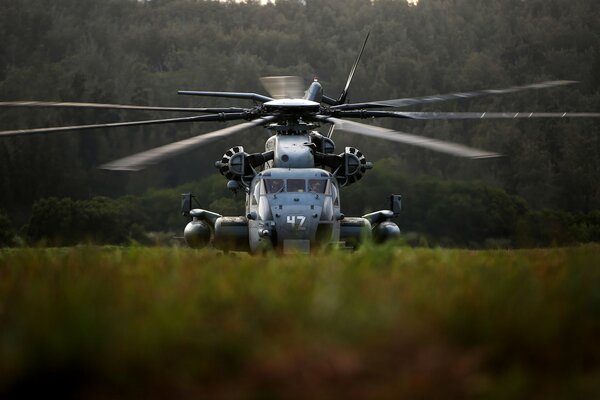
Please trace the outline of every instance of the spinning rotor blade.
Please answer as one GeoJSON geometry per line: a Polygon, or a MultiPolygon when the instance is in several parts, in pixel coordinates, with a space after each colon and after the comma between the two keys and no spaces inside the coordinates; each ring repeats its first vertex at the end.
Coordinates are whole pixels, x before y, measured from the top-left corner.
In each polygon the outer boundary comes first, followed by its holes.
{"type": "Polygon", "coordinates": [[[414,105],[445,101],[459,99],[465,99],[492,95],[513,93],[526,90],[535,89],[541,89],[577,83],[576,81],[559,80],[557,81],[548,81],[520,86],[515,86],[503,89],[494,89],[466,92],[461,92],[428,96],[377,101],[371,102],[347,104],[343,104],[331,107],[332,110],[351,110],[386,107],[404,107],[414,105]]]}
{"type": "Polygon", "coordinates": [[[473,148],[458,144],[406,133],[363,124],[351,121],[342,120],[337,118],[323,117],[321,120],[326,122],[333,123],[336,129],[352,133],[394,141],[399,143],[411,145],[457,156],[474,159],[490,158],[501,157],[501,154],[473,148]]]}
{"type": "Polygon", "coordinates": [[[256,126],[265,124],[277,118],[273,116],[269,116],[261,118],[208,133],[199,135],[186,139],[142,152],[101,165],[99,169],[127,171],[136,171],[141,170],[162,161],[184,153],[207,143],[256,126]]]}
{"type": "Polygon", "coordinates": [[[254,93],[232,92],[223,92],[201,91],[190,91],[180,90],[177,94],[186,95],[191,95],[213,97],[235,98],[242,99],[248,99],[257,101],[262,102],[266,102],[274,100],[274,99],[266,96],[254,93]]]}
{"type": "Polygon", "coordinates": [[[125,105],[113,104],[91,103],[67,102],[52,102],[30,101],[19,101],[15,102],[0,102],[0,107],[13,107],[50,108],[81,108],[104,109],[140,110],[155,111],[184,112],[200,112],[217,113],[242,112],[246,110],[242,108],[235,108],[231,107],[227,108],[202,108],[180,107],[159,107],[147,106],[125,105]]]}
{"type": "Polygon", "coordinates": [[[301,77],[295,76],[272,76],[268,77],[263,77],[259,79],[269,94],[275,99],[301,99],[304,95],[304,83],[301,77]]]}
{"type": "Polygon", "coordinates": [[[359,111],[342,111],[334,114],[337,116],[347,118],[373,118],[388,117],[404,119],[429,120],[447,120],[470,119],[517,119],[540,118],[600,118],[600,113],[576,113],[568,112],[558,113],[554,112],[550,113],[546,112],[455,112],[399,112],[377,111],[367,111],[361,110],[359,111]]]}
{"type": "Polygon", "coordinates": [[[247,113],[221,113],[223,114],[205,115],[154,120],[148,120],[124,122],[87,125],[70,126],[58,127],[40,128],[18,130],[0,131],[0,136],[11,136],[44,133],[62,132],[69,131],[94,129],[133,126],[150,125],[171,123],[209,121],[224,121],[245,119],[249,119],[247,113]]]}

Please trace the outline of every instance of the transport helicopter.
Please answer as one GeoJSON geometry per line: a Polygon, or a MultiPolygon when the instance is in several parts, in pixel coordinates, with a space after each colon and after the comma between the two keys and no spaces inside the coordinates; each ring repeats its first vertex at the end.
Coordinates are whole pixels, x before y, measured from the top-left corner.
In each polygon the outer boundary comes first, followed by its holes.
{"type": "Polygon", "coordinates": [[[308,252],[318,247],[332,245],[354,248],[367,239],[383,242],[397,238],[401,229],[391,220],[400,214],[401,195],[390,195],[390,208],[358,217],[347,217],[341,212],[340,188],[356,183],[372,165],[358,149],[349,146],[337,155],[332,137],[333,129],[423,148],[464,158],[481,159],[500,157],[499,153],[473,148],[458,144],[359,123],[347,119],[390,118],[428,120],[435,119],[546,118],[600,117],[600,113],[581,113],[407,112],[394,109],[415,105],[548,88],[576,83],[572,81],[549,81],[508,88],[356,103],[347,102],[350,85],[368,40],[367,35],[340,96],[336,98],[325,95],[321,84],[316,78],[304,92],[300,77],[270,77],[261,79],[270,96],[254,93],[181,90],[177,93],[184,95],[220,97],[255,101],[252,107],[201,108],[156,107],[129,105],[62,102],[3,102],[0,107],[58,107],[190,112],[192,116],[175,118],[5,131],[0,132],[0,136],[23,135],[115,127],[211,121],[247,121],[242,123],[165,145],[104,164],[99,167],[106,170],[137,171],[198,148],[207,143],[259,126],[264,127],[273,135],[265,142],[265,152],[247,153],[242,146],[231,147],[214,165],[227,180],[227,187],[233,191],[243,190],[246,195],[245,216],[223,216],[193,205],[194,196],[189,193],[182,195],[182,214],[192,219],[184,229],[184,239],[190,247],[199,248],[210,245],[225,251],[247,251],[254,253],[275,249],[285,252],[292,250],[308,252]],[[328,134],[320,133],[317,129],[330,124],[328,134]]]}

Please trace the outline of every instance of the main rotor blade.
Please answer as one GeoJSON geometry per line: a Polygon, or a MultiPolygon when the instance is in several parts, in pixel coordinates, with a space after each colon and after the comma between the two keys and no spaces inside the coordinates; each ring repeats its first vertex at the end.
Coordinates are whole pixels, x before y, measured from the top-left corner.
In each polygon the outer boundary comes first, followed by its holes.
{"type": "Polygon", "coordinates": [[[365,48],[370,35],[370,30],[366,36],[361,49],[358,56],[353,65],[342,93],[337,101],[338,104],[341,104],[345,102],[348,94],[349,88],[351,84],[352,80],[357,68],[365,48]]]}
{"type": "Polygon", "coordinates": [[[164,160],[168,159],[186,152],[210,142],[259,125],[263,125],[275,119],[275,116],[268,116],[208,133],[199,135],[186,139],[142,152],[101,165],[99,169],[126,171],[137,171],[146,168],[164,160]]]}
{"type": "Polygon", "coordinates": [[[42,128],[26,129],[18,130],[0,131],[0,136],[10,136],[60,132],[106,128],[148,125],[187,122],[212,121],[224,121],[245,119],[249,119],[247,113],[224,113],[220,114],[208,115],[152,120],[148,120],[124,122],[86,125],[70,126],[42,128]]]}
{"type": "Polygon", "coordinates": [[[593,113],[551,112],[476,112],[402,112],[357,110],[359,111],[342,111],[335,113],[335,116],[346,118],[378,118],[387,117],[405,119],[430,120],[481,119],[517,119],[540,118],[600,118],[600,113],[593,113]]]}
{"type": "Polygon", "coordinates": [[[363,124],[352,121],[348,121],[329,117],[322,117],[322,121],[333,123],[337,129],[344,131],[382,139],[394,141],[399,143],[411,145],[461,157],[476,159],[501,157],[501,154],[473,148],[458,144],[406,133],[363,124]]]}
{"type": "Polygon", "coordinates": [[[555,81],[548,81],[520,86],[515,86],[503,89],[493,89],[468,92],[461,92],[428,96],[377,101],[373,102],[346,104],[332,106],[331,109],[336,110],[350,110],[387,107],[404,107],[414,105],[445,101],[459,99],[466,99],[491,95],[514,93],[521,91],[535,89],[541,89],[577,83],[576,81],[560,80],[555,81]]]}
{"type": "Polygon", "coordinates": [[[126,105],[114,104],[92,103],[66,102],[53,102],[31,101],[16,101],[14,102],[0,102],[0,107],[19,107],[42,108],[81,108],[104,109],[140,110],[153,111],[184,112],[202,112],[217,113],[242,112],[248,109],[231,107],[227,108],[203,108],[181,107],[162,107],[148,106],[126,105]]]}
{"type": "Polygon", "coordinates": [[[301,99],[304,95],[304,84],[302,78],[295,76],[270,76],[260,78],[261,82],[269,94],[275,99],[301,99]]]}
{"type": "Polygon", "coordinates": [[[255,100],[261,102],[267,102],[275,99],[262,95],[254,93],[232,92],[223,92],[201,91],[192,91],[180,90],[177,94],[186,95],[191,95],[213,97],[235,98],[242,99],[246,99],[255,100]]]}

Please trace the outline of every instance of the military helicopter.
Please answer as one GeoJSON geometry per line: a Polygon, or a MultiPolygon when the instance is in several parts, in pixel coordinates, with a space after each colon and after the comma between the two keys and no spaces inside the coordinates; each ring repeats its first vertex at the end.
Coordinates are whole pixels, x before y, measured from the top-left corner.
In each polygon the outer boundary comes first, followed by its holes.
{"type": "Polygon", "coordinates": [[[190,247],[198,248],[210,245],[225,251],[247,251],[254,253],[275,249],[285,252],[293,250],[307,252],[317,247],[332,245],[353,248],[372,237],[377,243],[391,240],[400,236],[400,229],[391,219],[398,216],[401,208],[401,195],[390,195],[390,208],[358,217],[346,217],[341,211],[340,188],[358,182],[372,165],[358,149],[349,147],[337,155],[332,137],[333,129],[419,147],[464,158],[479,159],[502,157],[498,153],[355,122],[347,119],[390,118],[427,120],[436,119],[545,118],[600,117],[600,113],[412,112],[387,110],[415,105],[548,88],[576,83],[572,81],[549,81],[508,88],[356,103],[347,102],[349,89],[368,40],[367,34],[341,94],[337,99],[325,95],[321,84],[316,78],[305,91],[298,77],[270,77],[261,79],[270,96],[254,93],[181,90],[177,93],[184,95],[220,97],[255,101],[253,107],[197,108],[157,107],[111,104],[60,102],[3,102],[0,107],[59,107],[191,112],[194,116],[163,119],[5,131],[0,132],[0,136],[22,135],[114,127],[211,121],[248,121],[243,123],[162,146],[104,164],[99,167],[106,170],[137,171],[192,150],[210,142],[259,126],[265,127],[272,135],[266,142],[264,152],[248,154],[242,146],[231,147],[214,165],[227,180],[227,187],[233,191],[243,190],[246,195],[246,213],[242,216],[225,216],[193,206],[194,196],[190,193],[182,194],[182,214],[192,219],[184,229],[184,239],[190,247]],[[326,135],[316,131],[323,125],[332,125],[326,135]]]}

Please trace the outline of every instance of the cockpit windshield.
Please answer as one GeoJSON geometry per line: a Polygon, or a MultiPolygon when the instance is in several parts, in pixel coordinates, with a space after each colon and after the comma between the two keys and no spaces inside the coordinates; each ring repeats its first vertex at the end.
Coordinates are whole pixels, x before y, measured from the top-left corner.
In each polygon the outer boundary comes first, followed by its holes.
{"type": "Polygon", "coordinates": [[[308,181],[304,179],[264,179],[266,192],[268,193],[291,192],[302,192],[325,193],[327,185],[327,179],[309,179],[308,181]]]}
{"type": "Polygon", "coordinates": [[[305,192],[306,190],[306,183],[304,179],[287,179],[287,192],[305,192]]]}

